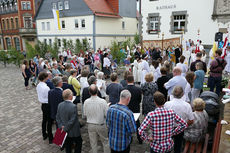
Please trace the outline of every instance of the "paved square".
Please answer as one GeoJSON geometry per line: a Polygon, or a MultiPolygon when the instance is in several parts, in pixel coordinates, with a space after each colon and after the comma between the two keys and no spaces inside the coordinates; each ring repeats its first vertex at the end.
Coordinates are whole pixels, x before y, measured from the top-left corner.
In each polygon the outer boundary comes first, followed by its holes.
{"type": "MultiPolygon", "coordinates": [[[[5,68],[0,64],[0,153],[54,153],[65,152],[60,150],[55,144],[49,145],[47,140],[43,141],[41,131],[41,124],[42,118],[41,106],[37,99],[37,95],[34,87],[30,90],[26,91],[24,87],[24,80],[22,76],[21,72],[19,68],[15,66],[9,65],[5,68]]],[[[133,142],[131,146],[131,153],[142,153],[149,152],[149,146],[146,144],[139,145],[135,135],[133,142]]],[[[88,135],[87,130],[87,126],[84,126],[81,130],[83,141],[83,149],[82,153],[90,153],[90,147],[88,135]]],[[[102,153],[102,144],[99,142],[100,147],[98,152],[102,153]]]]}

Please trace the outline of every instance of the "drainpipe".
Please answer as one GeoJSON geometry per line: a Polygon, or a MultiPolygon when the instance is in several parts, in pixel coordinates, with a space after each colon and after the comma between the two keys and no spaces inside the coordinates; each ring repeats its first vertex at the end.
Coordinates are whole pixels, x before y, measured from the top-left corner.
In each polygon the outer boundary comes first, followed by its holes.
{"type": "Polygon", "coordinates": [[[96,50],[96,24],[95,21],[96,23],[95,19],[95,15],[93,15],[93,48],[95,52],[96,50]]]}

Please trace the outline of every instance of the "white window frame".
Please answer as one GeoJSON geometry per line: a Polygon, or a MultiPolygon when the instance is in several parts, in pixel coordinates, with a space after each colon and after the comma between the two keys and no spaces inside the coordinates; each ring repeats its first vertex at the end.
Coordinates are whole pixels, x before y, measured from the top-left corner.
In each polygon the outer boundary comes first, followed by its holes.
{"type": "Polygon", "coordinates": [[[52,8],[56,10],[57,10],[57,3],[53,2],[55,3],[52,3],[52,8]]]}
{"type": "Polygon", "coordinates": [[[27,10],[31,10],[31,3],[32,2],[28,1],[26,3],[27,10]]]}
{"type": "Polygon", "coordinates": [[[21,1],[21,10],[27,10],[27,2],[25,1],[21,1]],[[24,8],[24,6],[25,6],[25,7],[24,8]]]}
{"type": "Polygon", "coordinates": [[[151,16],[153,17],[150,16],[149,18],[150,22],[149,20],[150,27],[149,25],[150,29],[148,30],[159,31],[159,16],[151,16]],[[157,23],[157,27],[156,25],[157,23]]]}
{"type": "Polygon", "coordinates": [[[172,24],[173,28],[172,26],[173,30],[172,28],[173,33],[177,34],[178,33],[182,33],[184,31],[185,33],[186,29],[186,24],[187,18],[186,20],[187,16],[186,14],[180,14],[178,15],[173,15],[173,25],[172,24]],[[178,24],[177,27],[175,26],[174,25],[176,22],[178,24]],[[180,25],[183,23],[181,22],[184,22],[184,26],[180,25]]]}
{"type": "Polygon", "coordinates": [[[63,10],[63,2],[60,2],[59,0],[58,5],[58,10],[63,10]]]}
{"type": "Polygon", "coordinates": [[[50,22],[46,22],[47,30],[48,31],[50,31],[50,22]]]}
{"type": "Polygon", "coordinates": [[[64,9],[67,10],[69,9],[69,1],[64,1],[64,9]]]}
{"type": "Polygon", "coordinates": [[[45,31],[45,22],[41,22],[42,27],[42,31],[45,31]]]}
{"type": "Polygon", "coordinates": [[[78,19],[75,19],[74,22],[75,29],[79,29],[79,23],[78,19]],[[76,22],[78,26],[77,28],[76,26],[76,22]]]}
{"type": "Polygon", "coordinates": [[[25,16],[24,18],[23,16],[24,28],[27,29],[33,28],[33,24],[32,17],[30,16],[25,16]],[[26,25],[25,18],[30,18],[31,20],[31,27],[27,28],[26,25]]]}
{"type": "Polygon", "coordinates": [[[81,19],[81,28],[83,28],[83,29],[86,28],[86,24],[85,19],[81,19]],[[84,22],[84,28],[83,26],[83,20],[84,22]]]}

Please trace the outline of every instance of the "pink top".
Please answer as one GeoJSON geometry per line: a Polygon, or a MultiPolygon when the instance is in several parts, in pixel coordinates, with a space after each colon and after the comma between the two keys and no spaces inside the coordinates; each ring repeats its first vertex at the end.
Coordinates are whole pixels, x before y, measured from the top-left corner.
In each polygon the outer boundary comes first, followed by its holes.
{"type": "Polygon", "coordinates": [[[95,61],[99,61],[99,56],[97,55],[95,55],[94,58],[95,61]]]}

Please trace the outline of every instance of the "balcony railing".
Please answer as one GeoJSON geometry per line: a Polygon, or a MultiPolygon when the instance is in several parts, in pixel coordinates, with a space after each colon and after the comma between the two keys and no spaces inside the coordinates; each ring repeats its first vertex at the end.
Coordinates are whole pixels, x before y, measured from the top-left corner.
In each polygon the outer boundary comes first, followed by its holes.
{"type": "Polygon", "coordinates": [[[19,28],[19,33],[22,34],[36,34],[36,29],[34,28],[21,28],[20,30],[19,28]]]}

